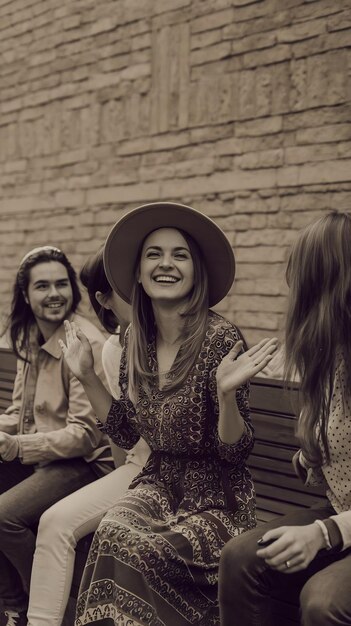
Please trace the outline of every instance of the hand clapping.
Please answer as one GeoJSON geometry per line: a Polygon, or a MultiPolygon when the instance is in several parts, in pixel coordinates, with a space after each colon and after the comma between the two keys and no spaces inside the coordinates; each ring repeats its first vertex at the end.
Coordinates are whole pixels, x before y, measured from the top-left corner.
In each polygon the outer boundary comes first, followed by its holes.
{"type": "Polygon", "coordinates": [[[222,360],[217,369],[216,377],[218,390],[224,395],[235,390],[241,385],[254,376],[265,367],[271,359],[278,346],[278,338],[265,338],[245,352],[239,355],[243,345],[243,340],[238,341],[226,356],[222,360]]]}
{"type": "Polygon", "coordinates": [[[66,361],[73,374],[81,381],[91,373],[94,369],[94,360],[91,346],[89,341],[82,331],[76,327],[75,323],[65,320],[64,323],[66,335],[66,344],[61,340],[59,338],[59,343],[66,361]]]}

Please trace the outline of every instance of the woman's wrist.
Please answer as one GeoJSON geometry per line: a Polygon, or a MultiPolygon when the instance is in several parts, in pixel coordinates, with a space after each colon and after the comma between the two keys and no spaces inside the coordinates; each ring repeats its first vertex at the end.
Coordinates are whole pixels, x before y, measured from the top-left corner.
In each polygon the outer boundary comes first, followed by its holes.
{"type": "Polygon", "coordinates": [[[100,380],[96,373],[94,369],[92,368],[80,376],[79,380],[84,387],[92,387],[96,385],[97,380],[100,380]]]}
{"type": "Polygon", "coordinates": [[[232,406],[234,401],[235,403],[236,401],[236,389],[232,389],[224,391],[218,385],[217,388],[217,394],[219,405],[220,406],[229,405],[227,406],[232,406]]]}
{"type": "Polygon", "coordinates": [[[332,547],[330,542],[329,535],[326,525],[321,520],[317,519],[318,520],[315,520],[313,524],[319,528],[320,530],[321,535],[323,539],[323,543],[320,549],[324,549],[328,550],[332,547]]]}
{"type": "Polygon", "coordinates": [[[331,548],[334,551],[340,551],[343,547],[343,537],[340,529],[338,525],[334,519],[330,518],[327,518],[321,521],[326,528],[328,533],[331,548]]]}

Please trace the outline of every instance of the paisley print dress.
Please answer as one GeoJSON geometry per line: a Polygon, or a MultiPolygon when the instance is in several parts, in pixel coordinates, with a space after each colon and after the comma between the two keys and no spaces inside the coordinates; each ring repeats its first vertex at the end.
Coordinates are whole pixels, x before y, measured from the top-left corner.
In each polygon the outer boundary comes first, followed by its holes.
{"type": "Polygon", "coordinates": [[[142,392],[136,409],[128,399],[125,352],[122,356],[120,375],[121,400],[113,401],[104,430],[122,448],[131,448],[141,435],[151,447],[152,452],[146,465],[119,503],[105,515],[95,534],[83,576],[77,605],[76,626],[94,623],[103,626],[131,626],[138,625],[161,626],[219,626],[217,594],[218,566],[221,549],[229,539],[255,526],[255,504],[253,484],[245,462],[254,443],[248,405],[248,384],[237,389],[237,404],[245,422],[245,431],[237,443],[230,445],[224,443],[218,438],[217,426],[219,413],[215,378],[217,366],[240,337],[237,328],[215,313],[209,311],[207,331],[199,355],[181,389],[165,392],[158,388],[156,350],[154,341],[149,345],[149,364],[155,375],[155,384],[150,395],[142,392]]]}

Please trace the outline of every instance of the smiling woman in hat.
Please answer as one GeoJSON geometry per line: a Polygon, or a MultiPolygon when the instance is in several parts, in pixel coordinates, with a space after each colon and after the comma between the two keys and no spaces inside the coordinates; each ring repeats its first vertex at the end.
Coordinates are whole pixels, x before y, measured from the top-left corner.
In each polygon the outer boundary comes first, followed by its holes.
{"type": "Polygon", "coordinates": [[[113,228],[106,241],[104,256],[106,274],[113,289],[126,301],[132,303],[132,323],[126,333],[120,372],[121,400],[113,400],[94,372],[89,343],[79,329],[67,323],[67,346],[60,344],[73,372],[82,383],[106,433],[123,448],[131,448],[141,435],[148,443],[152,451],[146,466],[133,481],[127,494],[103,519],[96,533],[84,573],[77,608],[76,624],[136,624],[160,626],[211,625],[219,624],[217,596],[218,566],[221,549],[225,542],[255,525],[255,508],[253,484],[245,463],[253,444],[248,402],[248,380],[267,364],[276,346],[276,340],[265,340],[245,353],[239,329],[208,308],[219,302],[228,292],[233,282],[235,265],[232,249],[224,234],[214,222],[193,208],[173,203],[156,203],[142,206],[126,214],[113,228]]]}

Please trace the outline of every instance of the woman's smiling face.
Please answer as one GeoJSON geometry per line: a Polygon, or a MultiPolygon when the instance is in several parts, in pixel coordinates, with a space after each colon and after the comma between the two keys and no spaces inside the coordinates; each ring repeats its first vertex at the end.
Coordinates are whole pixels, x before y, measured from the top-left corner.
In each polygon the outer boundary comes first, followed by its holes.
{"type": "Polygon", "coordinates": [[[145,239],[141,254],[138,279],[145,291],[153,301],[161,301],[179,303],[188,297],[194,285],[194,266],[189,247],[184,237],[177,229],[169,228],[161,228],[150,233],[145,239]]]}

